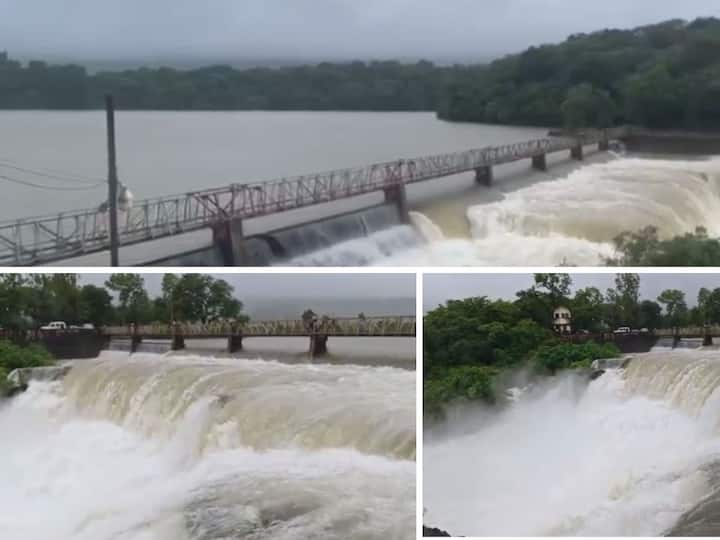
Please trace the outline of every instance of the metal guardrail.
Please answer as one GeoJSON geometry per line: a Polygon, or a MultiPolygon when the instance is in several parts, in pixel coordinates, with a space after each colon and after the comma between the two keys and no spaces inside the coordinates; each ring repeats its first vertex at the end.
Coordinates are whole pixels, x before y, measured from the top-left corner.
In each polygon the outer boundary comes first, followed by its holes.
{"type": "Polygon", "coordinates": [[[186,338],[201,338],[224,337],[235,335],[246,337],[277,337],[319,335],[338,336],[397,337],[405,336],[412,337],[416,335],[416,319],[411,316],[388,316],[386,317],[348,318],[333,318],[319,319],[315,322],[299,320],[253,321],[243,324],[227,321],[204,323],[189,323],[137,325],[106,327],[102,329],[103,334],[113,337],[149,336],[159,338],[180,335],[186,338]]]}
{"type": "MultiPolygon", "coordinates": [[[[119,213],[119,244],[125,246],[194,231],[235,219],[249,219],[347,198],[413,183],[463,173],[482,167],[497,165],[572,148],[580,143],[591,144],[607,138],[615,138],[626,133],[623,127],[605,132],[595,131],[573,137],[553,137],[504,145],[375,164],[364,167],[343,169],[249,184],[235,184],[225,187],[137,201],[129,211],[119,213]]],[[[0,266],[24,266],[42,264],[109,249],[109,216],[100,207],[48,215],[0,222],[0,266]]]]}

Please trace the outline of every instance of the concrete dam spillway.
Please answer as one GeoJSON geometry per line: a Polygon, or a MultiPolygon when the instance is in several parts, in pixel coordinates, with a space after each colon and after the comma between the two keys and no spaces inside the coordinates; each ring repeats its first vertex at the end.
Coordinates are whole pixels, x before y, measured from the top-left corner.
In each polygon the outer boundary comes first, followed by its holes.
{"type": "Polygon", "coordinates": [[[648,353],[634,355],[625,368],[609,369],[593,382],[578,376],[561,376],[513,390],[514,401],[501,410],[474,409],[457,410],[444,425],[426,429],[424,456],[424,501],[426,522],[460,536],[717,536],[720,531],[716,510],[720,502],[720,349],[695,348],[671,350],[661,346],[648,353]]]}
{"type": "Polygon", "coordinates": [[[522,266],[530,263],[545,266],[569,265],[584,266],[603,266],[606,259],[616,255],[612,240],[625,231],[635,232],[650,225],[656,226],[662,239],[694,231],[698,227],[705,227],[712,238],[720,235],[720,158],[676,159],[621,156],[597,157],[557,178],[534,172],[504,186],[500,179],[491,190],[480,188],[444,202],[429,202],[410,212],[412,226],[398,225],[367,236],[348,240],[292,260],[290,264],[338,266],[360,264],[375,266],[522,266]],[[462,227],[454,225],[462,220],[462,227]]]}
{"type": "MultiPolygon", "coordinates": [[[[616,255],[612,240],[623,232],[640,230],[650,225],[657,227],[662,238],[677,236],[705,226],[710,236],[720,236],[720,158],[648,157],[596,154],[589,156],[582,166],[555,165],[546,172],[523,172],[508,180],[500,179],[490,188],[480,186],[435,200],[410,204],[409,223],[403,223],[394,205],[387,204],[247,238],[247,251],[252,265],[331,266],[521,266],[531,263],[546,266],[566,265],[599,266],[616,255]]],[[[222,257],[217,248],[212,246],[197,251],[156,261],[160,265],[188,264],[202,266],[221,263],[222,257]]]]}
{"type": "Polygon", "coordinates": [[[207,540],[231,538],[274,539],[319,538],[411,539],[415,532],[415,372],[403,369],[354,365],[292,364],[263,360],[220,359],[194,355],[174,356],[106,351],[98,359],[76,362],[61,382],[32,382],[26,392],[0,405],[0,430],[13,435],[0,445],[0,505],[0,535],[3,539],[96,540],[207,540]]]}

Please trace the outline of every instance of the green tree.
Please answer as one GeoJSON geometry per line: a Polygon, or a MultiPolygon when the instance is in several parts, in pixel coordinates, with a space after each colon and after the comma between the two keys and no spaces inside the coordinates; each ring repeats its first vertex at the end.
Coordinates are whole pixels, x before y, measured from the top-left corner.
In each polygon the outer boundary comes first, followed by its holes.
{"type": "Polygon", "coordinates": [[[587,287],[576,292],[575,296],[571,302],[572,324],[576,330],[586,330],[592,332],[599,332],[603,330],[604,309],[603,311],[604,298],[600,290],[595,287],[587,287]]]}
{"type": "Polygon", "coordinates": [[[662,327],[662,307],[656,302],[649,300],[645,300],[640,303],[640,322],[639,324],[641,328],[646,328],[650,330],[654,330],[662,327]]]}
{"type": "Polygon", "coordinates": [[[572,129],[587,127],[607,128],[613,125],[617,110],[616,104],[607,92],[594,88],[590,83],[582,83],[569,89],[565,100],[561,106],[565,127],[572,129]]]}
{"type": "Polygon", "coordinates": [[[120,306],[119,313],[122,324],[132,322],[138,324],[149,322],[152,316],[152,307],[147,293],[144,287],[144,280],[142,276],[138,274],[115,273],[104,283],[107,288],[117,293],[120,306]]]}
{"type": "Polygon", "coordinates": [[[611,319],[615,325],[637,328],[640,318],[639,292],[640,280],[640,276],[637,274],[625,273],[627,274],[617,274],[615,280],[615,289],[609,289],[606,296],[611,305],[612,312],[611,319]]]}
{"type": "Polygon", "coordinates": [[[80,318],[82,322],[88,322],[98,327],[110,324],[114,322],[115,314],[112,302],[112,297],[105,288],[89,284],[84,286],[80,290],[80,318]]]}
{"type": "Polygon", "coordinates": [[[685,298],[685,292],[674,289],[669,289],[663,291],[658,298],[658,302],[664,306],[668,324],[673,328],[678,328],[687,322],[688,310],[685,298]]]}

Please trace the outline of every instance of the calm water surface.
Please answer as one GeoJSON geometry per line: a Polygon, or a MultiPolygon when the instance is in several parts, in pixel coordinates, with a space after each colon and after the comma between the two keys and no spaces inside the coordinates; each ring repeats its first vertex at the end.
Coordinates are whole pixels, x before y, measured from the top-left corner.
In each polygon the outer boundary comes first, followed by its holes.
{"type": "MultiPolygon", "coordinates": [[[[437,120],[432,113],[258,112],[121,112],[116,117],[119,175],[138,199],[222,186],[235,182],[250,182],[338,168],[524,140],[544,135],[546,130],[465,124],[454,124],[437,120]]],[[[102,179],[106,176],[105,118],[103,111],[63,112],[35,111],[0,111],[0,159],[35,169],[49,169],[102,179]]],[[[104,198],[104,187],[88,191],[47,191],[3,182],[0,215],[7,219],[55,213],[60,211],[97,206],[104,198]]],[[[1,174],[48,185],[71,185],[5,168],[0,168],[1,174]]]]}

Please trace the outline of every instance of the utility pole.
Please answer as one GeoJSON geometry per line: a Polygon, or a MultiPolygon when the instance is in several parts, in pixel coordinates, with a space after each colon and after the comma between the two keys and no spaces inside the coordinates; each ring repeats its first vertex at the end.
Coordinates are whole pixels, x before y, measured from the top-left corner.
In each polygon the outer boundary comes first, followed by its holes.
{"type": "Polygon", "coordinates": [[[114,104],[112,95],[105,95],[107,131],[108,157],[108,207],[110,222],[110,242],[111,266],[115,267],[119,265],[118,240],[118,222],[117,217],[118,183],[116,161],[114,113],[114,104]]]}

